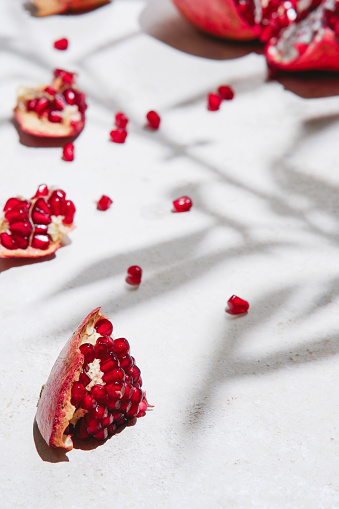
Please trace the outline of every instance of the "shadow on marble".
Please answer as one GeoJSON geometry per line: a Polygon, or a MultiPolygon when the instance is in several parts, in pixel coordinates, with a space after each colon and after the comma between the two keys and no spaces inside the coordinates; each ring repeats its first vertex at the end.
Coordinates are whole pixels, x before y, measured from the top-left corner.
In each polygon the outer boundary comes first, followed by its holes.
{"type": "Polygon", "coordinates": [[[13,268],[40,263],[47,262],[54,259],[56,255],[53,252],[53,254],[40,258],[6,258],[0,259],[0,273],[10,269],[13,268]]]}
{"type": "Polygon", "coordinates": [[[63,449],[59,448],[54,448],[47,445],[40,432],[35,419],[34,418],[33,429],[33,438],[37,452],[43,461],[51,463],[69,462],[69,458],[66,456],[66,452],[69,452],[63,449]]]}
{"type": "Polygon", "coordinates": [[[305,72],[294,73],[282,72],[278,72],[274,79],[283,85],[284,89],[293,92],[294,94],[306,99],[329,97],[339,95],[339,72],[334,72],[307,71],[305,72]]]}

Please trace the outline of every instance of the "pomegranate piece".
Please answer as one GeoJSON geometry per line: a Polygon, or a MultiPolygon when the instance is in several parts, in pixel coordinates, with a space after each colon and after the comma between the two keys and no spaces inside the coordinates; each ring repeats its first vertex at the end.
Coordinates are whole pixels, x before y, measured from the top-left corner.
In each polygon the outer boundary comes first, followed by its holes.
{"type": "Polygon", "coordinates": [[[54,42],[54,48],[58,50],[64,51],[65,50],[68,48],[68,42],[67,38],[62,38],[54,42]]]}
{"type": "Polygon", "coordinates": [[[249,303],[241,298],[235,295],[231,295],[233,296],[228,300],[227,305],[227,312],[235,315],[245,313],[248,311],[249,307],[249,303]]]}
{"type": "Polygon", "coordinates": [[[60,243],[63,237],[75,228],[73,221],[76,209],[72,200],[66,200],[66,193],[61,190],[49,189],[46,184],[41,184],[32,198],[24,201],[20,198],[10,198],[5,204],[0,222],[0,258],[14,257],[33,258],[45,256],[52,254],[60,247],[60,243]]]}
{"type": "Polygon", "coordinates": [[[141,283],[142,275],[142,270],[140,266],[134,265],[132,266],[131,266],[127,269],[127,273],[126,282],[131,285],[138,285],[141,283]]]}
{"type": "Polygon", "coordinates": [[[186,212],[190,210],[193,204],[191,199],[187,196],[183,196],[173,201],[173,208],[174,206],[173,212],[179,213],[184,212],[186,212]]]}
{"type": "Polygon", "coordinates": [[[108,4],[111,0],[33,0],[33,4],[36,9],[36,16],[41,17],[57,14],[61,14],[67,12],[77,12],[84,11],[98,7],[102,5],[108,4]]]}
{"type": "Polygon", "coordinates": [[[223,85],[218,87],[218,93],[221,99],[224,100],[232,100],[234,97],[234,92],[232,88],[230,86],[226,85],[223,85]]]}
{"type": "Polygon", "coordinates": [[[97,308],[88,315],[74,333],[61,352],[52,369],[49,377],[41,392],[36,415],[36,421],[40,431],[47,444],[53,447],[61,447],[68,450],[73,448],[72,436],[82,439],[93,437],[99,440],[104,440],[118,431],[126,424],[145,415],[146,411],[150,406],[147,401],[145,392],[141,389],[140,378],[140,370],[135,364],[134,358],[132,365],[126,368],[118,367],[120,358],[125,355],[128,344],[127,340],[113,340],[109,334],[98,338],[98,331],[112,331],[113,327],[109,319],[97,308]],[[116,360],[109,370],[109,362],[97,356],[93,358],[92,353],[96,351],[98,341],[103,339],[109,344],[114,345],[114,341],[118,341],[118,347],[113,355],[116,360]],[[133,382],[125,382],[128,376],[133,382]]]}
{"type": "Polygon", "coordinates": [[[160,117],[157,112],[153,111],[149,111],[146,116],[148,124],[146,125],[150,128],[154,130],[160,129],[159,128],[161,120],[160,117]]]}
{"type": "Polygon", "coordinates": [[[86,97],[84,93],[77,89],[75,82],[75,73],[70,72],[60,69],[55,69],[53,73],[53,80],[51,84],[34,88],[20,87],[17,99],[17,104],[14,110],[15,117],[19,124],[22,130],[32,135],[39,137],[60,138],[78,135],[82,130],[85,123],[86,97]]]}
{"type": "Polygon", "coordinates": [[[219,110],[221,104],[222,98],[218,95],[214,93],[209,93],[207,98],[208,100],[208,102],[207,107],[209,111],[215,111],[219,110]]]}
{"type": "Polygon", "coordinates": [[[64,161],[71,162],[74,160],[74,144],[70,142],[63,147],[63,153],[62,158],[64,161]]]}
{"type": "Polygon", "coordinates": [[[98,200],[97,204],[97,208],[98,210],[105,211],[109,209],[113,203],[113,201],[106,195],[102,195],[100,199],[98,200]]]}
{"type": "Polygon", "coordinates": [[[123,129],[125,129],[127,125],[128,121],[128,120],[127,116],[123,113],[122,112],[118,112],[115,116],[115,124],[118,128],[123,129]]]}
{"type": "Polygon", "coordinates": [[[123,129],[117,128],[119,129],[112,130],[110,133],[110,141],[115,142],[113,143],[124,144],[127,136],[127,131],[123,129]]]}

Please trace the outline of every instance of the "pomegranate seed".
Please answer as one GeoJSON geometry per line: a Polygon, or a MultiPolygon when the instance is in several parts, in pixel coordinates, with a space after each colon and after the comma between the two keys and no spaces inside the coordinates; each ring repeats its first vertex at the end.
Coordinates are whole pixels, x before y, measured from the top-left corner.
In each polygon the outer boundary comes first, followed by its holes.
{"type": "Polygon", "coordinates": [[[136,383],[141,373],[139,368],[135,364],[130,368],[129,373],[132,375],[133,381],[134,382],[136,383]]]}
{"type": "Polygon", "coordinates": [[[64,216],[63,224],[71,224],[73,221],[74,216],[76,209],[74,203],[70,200],[65,200],[62,202],[61,209],[61,215],[64,216]]]}
{"type": "Polygon", "coordinates": [[[46,92],[50,95],[54,97],[56,93],[56,90],[49,86],[48,86],[43,90],[46,92]]]}
{"type": "Polygon", "coordinates": [[[98,431],[98,432],[93,434],[93,437],[98,440],[103,440],[107,439],[108,435],[108,430],[109,429],[105,428],[98,431]]]}
{"type": "Polygon", "coordinates": [[[143,392],[140,388],[134,387],[134,389],[130,399],[133,402],[131,403],[135,403],[139,404],[143,398],[143,392]]]}
{"type": "Polygon", "coordinates": [[[93,396],[90,394],[86,394],[83,399],[81,403],[82,408],[83,408],[87,410],[91,410],[95,408],[97,403],[93,396]]]}
{"type": "Polygon", "coordinates": [[[9,199],[8,199],[4,207],[4,211],[6,211],[12,209],[17,206],[21,204],[21,200],[20,200],[17,198],[11,198],[9,199]]]}
{"type": "Polygon", "coordinates": [[[179,213],[189,211],[191,208],[193,204],[191,199],[187,196],[183,196],[173,201],[173,205],[174,209],[173,212],[179,213]]]}
{"type": "Polygon", "coordinates": [[[159,114],[152,110],[148,112],[146,116],[148,123],[148,127],[154,130],[155,130],[159,129],[160,123],[161,120],[159,114]]]}
{"type": "Polygon", "coordinates": [[[31,99],[27,101],[26,109],[28,112],[33,111],[35,111],[38,100],[36,99],[31,99]]]}
{"type": "Polygon", "coordinates": [[[121,403],[120,399],[108,399],[107,403],[107,407],[108,407],[110,411],[119,410],[121,406],[121,403]]]}
{"type": "Polygon", "coordinates": [[[72,386],[71,393],[71,398],[77,402],[80,402],[85,396],[86,395],[86,391],[85,387],[82,383],[78,382],[74,382],[72,386]]]}
{"type": "Polygon", "coordinates": [[[7,249],[13,250],[17,248],[17,246],[15,242],[11,236],[9,234],[5,233],[1,233],[0,235],[0,239],[1,245],[2,245],[7,249]]]}
{"type": "Polygon", "coordinates": [[[8,210],[5,214],[5,219],[9,222],[16,221],[14,220],[19,220],[28,219],[28,210],[25,208],[16,208],[8,210]]]}
{"type": "Polygon", "coordinates": [[[105,386],[101,385],[94,385],[91,390],[91,393],[94,398],[99,402],[105,402],[107,399],[107,391],[105,386]]]}
{"type": "Polygon", "coordinates": [[[235,295],[234,295],[227,301],[228,309],[227,307],[227,312],[231,314],[241,314],[247,312],[249,308],[249,303],[246,301],[240,298],[235,295]]]}
{"type": "Polygon", "coordinates": [[[142,385],[142,380],[141,376],[140,376],[137,381],[137,383],[139,386],[140,388],[142,385]]]}
{"type": "Polygon", "coordinates": [[[95,325],[95,330],[96,330],[98,334],[100,334],[104,336],[109,336],[112,334],[113,330],[113,326],[111,322],[107,319],[101,319],[97,321],[95,325]]]}
{"type": "Polygon", "coordinates": [[[130,418],[136,417],[138,415],[139,411],[139,403],[135,403],[133,401],[130,407],[126,412],[125,410],[125,417],[130,418]]]}
{"type": "Polygon", "coordinates": [[[24,236],[29,236],[32,231],[32,227],[29,221],[17,221],[10,224],[9,228],[12,233],[15,233],[24,236]]]}
{"type": "Polygon", "coordinates": [[[70,105],[74,105],[75,103],[76,98],[76,94],[74,90],[71,87],[64,92],[65,101],[70,105]]]}
{"type": "Polygon", "coordinates": [[[215,111],[219,110],[220,106],[222,100],[220,96],[216,94],[212,93],[208,94],[208,106],[207,106],[209,111],[215,111]]]}
{"type": "Polygon", "coordinates": [[[45,214],[37,210],[33,210],[32,215],[32,219],[35,224],[38,224],[47,225],[51,223],[51,218],[45,214]]]}
{"type": "Polygon", "coordinates": [[[76,429],[77,429],[77,436],[81,439],[85,439],[89,437],[89,435],[87,431],[87,426],[86,422],[84,418],[83,418],[78,421],[76,429]]]}
{"type": "Polygon", "coordinates": [[[67,49],[68,47],[68,41],[65,37],[54,42],[54,48],[58,50],[62,50],[62,51],[67,49]]]}
{"type": "Polygon", "coordinates": [[[95,352],[96,358],[100,359],[101,360],[105,360],[109,358],[110,357],[110,353],[109,353],[107,344],[99,340],[96,343],[95,348],[95,352]]]}
{"type": "Polygon", "coordinates": [[[141,281],[142,275],[142,270],[140,266],[135,265],[131,266],[127,269],[127,275],[126,282],[132,285],[139,285],[141,281]]]}
{"type": "Polygon", "coordinates": [[[106,406],[98,404],[91,412],[91,415],[97,419],[99,421],[101,421],[108,416],[108,411],[106,406]]]}
{"type": "Polygon", "coordinates": [[[106,386],[108,397],[109,400],[113,400],[120,399],[125,395],[126,388],[126,384],[122,383],[113,383],[106,386]]]}
{"type": "Polygon", "coordinates": [[[119,128],[124,130],[128,122],[128,117],[123,114],[125,113],[119,112],[115,114],[115,125],[119,128]]]}
{"type": "Polygon", "coordinates": [[[53,198],[57,197],[61,200],[64,200],[66,197],[66,192],[61,189],[57,189],[53,191],[49,200],[53,199],[53,198]]]}
{"type": "Polygon", "coordinates": [[[124,416],[122,412],[113,412],[112,414],[114,421],[114,422],[118,423],[122,421],[124,418],[124,416]]]}
{"type": "Polygon", "coordinates": [[[100,369],[103,373],[107,373],[119,367],[119,361],[112,359],[112,356],[109,357],[109,358],[105,360],[100,362],[100,369]]]}
{"type": "Polygon", "coordinates": [[[39,197],[35,203],[33,209],[34,210],[38,210],[41,212],[42,212],[47,215],[50,215],[50,207],[48,203],[41,197],[39,197]]]}
{"type": "Polygon", "coordinates": [[[127,131],[123,129],[115,129],[117,130],[112,130],[110,133],[110,141],[120,144],[125,143],[125,142],[127,135],[127,131]]]}
{"type": "Polygon", "coordinates": [[[121,412],[128,412],[131,407],[132,404],[131,401],[127,400],[121,402],[121,406],[120,408],[121,412]]]}
{"type": "Polygon", "coordinates": [[[119,358],[128,354],[129,354],[130,350],[130,346],[128,340],[124,338],[118,338],[113,341],[113,349],[119,358]]]}
{"type": "Polygon", "coordinates": [[[29,245],[29,237],[24,237],[17,235],[13,234],[12,237],[13,241],[16,243],[18,248],[23,249],[27,249],[29,245]]]}
{"type": "Polygon", "coordinates": [[[37,224],[39,225],[34,225],[34,234],[42,234],[46,235],[48,231],[48,225],[42,224],[37,224]]]}
{"type": "Polygon", "coordinates": [[[71,73],[61,69],[55,69],[54,72],[54,77],[56,78],[60,78],[64,84],[68,84],[70,85],[73,83],[74,79],[74,73],[71,73]]]}
{"type": "Polygon", "coordinates": [[[90,413],[86,414],[84,418],[86,422],[87,430],[88,433],[91,434],[97,433],[102,427],[101,423],[96,420],[90,413]]]}
{"type": "Polygon", "coordinates": [[[50,238],[48,235],[44,235],[40,234],[38,235],[34,235],[32,239],[31,246],[34,248],[42,250],[47,250],[49,246],[50,242],[50,238]]]}
{"type": "Polygon", "coordinates": [[[80,350],[81,352],[84,356],[86,363],[91,363],[94,361],[95,357],[95,352],[94,347],[92,344],[88,343],[84,343],[80,346],[80,350]]]}
{"type": "Polygon", "coordinates": [[[43,97],[38,100],[35,108],[35,112],[39,115],[43,115],[41,114],[45,111],[49,104],[49,100],[47,98],[43,97]]]}
{"type": "Polygon", "coordinates": [[[97,203],[97,209],[102,211],[106,211],[112,205],[113,201],[106,195],[102,195],[100,199],[97,203]]]}
{"type": "Polygon", "coordinates": [[[126,371],[127,370],[131,368],[133,364],[133,361],[130,355],[126,354],[128,355],[119,358],[120,366],[120,367],[126,371]]]}
{"type": "Polygon", "coordinates": [[[63,96],[59,95],[56,95],[52,103],[52,107],[54,110],[58,110],[60,111],[64,110],[65,106],[65,102],[64,101],[63,96]]]}
{"type": "Polygon", "coordinates": [[[83,384],[86,387],[91,381],[91,379],[83,370],[80,374],[79,378],[79,382],[83,384]]]}
{"type": "Polygon", "coordinates": [[[113,435],[115,433],[116,429],[117,428],[115,424],[114,425],[113,423],[109,425],[107,429],[108,429],[108,431],[109,435],[113,435]]]}
{"type": "Polygon", "coordinates": [[[74,144],[70,142],[71,143],[67,143],[63,148],[63,155],[62,159],[65,161],[66,161],[70,162],[74,160],[74,144]]]}
{"type": "Polygon", "coordinates": [[[131,397],[134,391],[134,388],[132,384],[133,383],[125,382],[124,387],[125,387],[125,391],[123,396],[123,400],[131,400],[131,397]]]}
{"type": "Polygon", "coordinates": [[[49,203],[51,210],[51,214],[55,216],[59,216],[61,212],[61,206],[62,200],[58,196],[54,196],[52,195],[49,199],[49,203]]]}
{"type": "Polygon", "coordinates": [[[229,86],[225,85],[223,85],[218,88],[219,97],[220,96],[222,100],[232,100],[234,97],[234,93],[233,89],[229,86]]]}
{"type": "Polygon", "coordinates": [[[114,419],[112,414],[110,414],[102,420],[102,423],[103,427],[107,427],[113,423],[114,419]]]}
{"type": "Polygon", "coordinates": [[[125,380],[125,373],[121,368],[117,368],[103,375],[102,380],[107,384],[109,384],[117,382],[124,382],[125,380]]]}
{"type": "Polygon", "coordinates": [[[32,198],[36,198],[42,196],[47,196],[49,192],[48,186],[46,184],[42,184],[40,185],[39,185],[36,193],[34,197],[32,198]]]}

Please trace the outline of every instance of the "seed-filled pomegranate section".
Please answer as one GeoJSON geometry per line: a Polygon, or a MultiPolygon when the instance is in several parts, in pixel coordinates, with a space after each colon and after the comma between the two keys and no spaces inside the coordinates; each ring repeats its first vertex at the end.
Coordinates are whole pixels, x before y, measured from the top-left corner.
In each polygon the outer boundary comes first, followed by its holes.
{"type": "Polygon", "coordinates": [[[144,416],[149,405],[142,387],[142,381],[140,371],[130,353],[130,345],[126,338],[112,338],[113,325],[110,320],[101,313],[99,307],[88,315],[65,346],[52,369],[50,376],[41,393],[36,416],[37,425],[43,437],[50,446],[61,447],[71,450],[73,446],[72,437],[83,439],[93,437],[98,440],[104,440],[137,418],[144,416]]]}
{"type": "Polygon", "coordinates": [[[17,104],[14,110],[15,116],[22,130],[34,136],[43,137],[59,138],[71,136],[75,136],[80,133],[84,126],[85,120],[85,111],[87,107],[85,94],[76,87],[75,80],[76,74],[60,69],[55,69],[53,75],[53,80],[51,84],[37,87],[36,88],[20,87],[17,99],[17,104]]]}
{"type": "Polygon", "coordinates": [[[73,201],[67,199],[64,190],[51,188],[43,184],[38,187],[36,194],[31,199],[25,199],[21,197],[13,197],[8,199],[3,209],[2,217],[0,221],[0,257],[39,257],[46,256],[56,251],[60,246],[61,239],[68,233],[74,229],[74,217],[76,209],[73,201]]]}

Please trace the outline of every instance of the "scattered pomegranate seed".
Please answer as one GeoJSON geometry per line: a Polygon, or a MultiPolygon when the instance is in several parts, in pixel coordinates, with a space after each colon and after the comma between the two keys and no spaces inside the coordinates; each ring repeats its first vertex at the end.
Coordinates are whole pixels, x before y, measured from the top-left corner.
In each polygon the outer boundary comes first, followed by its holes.
{"type": "Polygon", "coordinates": [[[115,124],[118,128],[123,129],[125,129],[129,119],[128,118],[124,113],[120,112],[117,112],[115,116],[115,124]]]}
{"type": "Polygon", "coordinates": [[[190,210],[193,204],[191,199],[187,196],[183,196],[173,201],[173,205],[174,209],[173,212],[179,213],[181,212],[185,212],[190,210]]]}
{"type": "Polygon", "coordinates": [[[233,296],[228,300],[227,305],[227,312],[231,314],[241,314],[247,312],[249,308],[249,303],[241,298],[235,295],[231,295],[233,296]]]}
{"type": "Polygon", "coordinates": [[[54,42],[54,48],[58,50],[66,50],[68,47],[68,41],[65,37],[54,42]]]}
{"type": "Polygon", "coordinates": [[[112,130],[110,133],[110,141],[121,144],[126,142],[125,141],[127,136],[127,131],[123,129],[115,129],[117,130],[112,130]]]}
{"type": "Polygon", "coordinates": [[[126,281],[128,284],[135,285],[139,285],[141,281],[142,275],[142,270],[140,266],[135,265],[128,267],[126,281]]]}
{"type": "Polygon", "coordinates": [[[98,202],[97,203],[97,209],[103,211],[105,211],[110,208],[113,203],[113,201],[106,195],[102,195],[98,202]]]}
{"type": "Polygon", "coordinates": [[[152,110],[148,112],[146,116],[148,123],[148,127],[154,130],[156,130],[159,128],[161,119],[160,120],[160,116],[154,111],[152,110]]]}
{"type": "Polygon", "coordinates": [[[219,97],[220,96],[222,100],[232,100],[234,97],[234,92],[232,88],[230,86],[226,85],[223,85],[218,88],[219,97]]]}
{"type": "Polygon", "coordinates": [[[96,330],[98,334],[100,334],[104,336],[109,336],[112,334],[113,330],[113,324],[107,319],[101,319],[96,323],[95,327],[95,331],[96,330]]]}
{"type": "Polygon", "coordinates": [[[208,96],[208,110],[211,111],[215,111],[219,110],[222,99],[220,96],[214,93],[209,93],[208,96]]]}
{"type": "Polygon", "coordinates": [[[65,161],[66,161],[70,162],[74,160],[74,146],[72,142],[68,143],[63,147],[63,155],[62,159],[65,161]]]}

